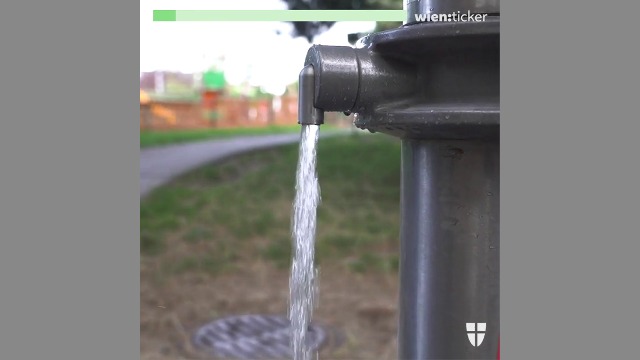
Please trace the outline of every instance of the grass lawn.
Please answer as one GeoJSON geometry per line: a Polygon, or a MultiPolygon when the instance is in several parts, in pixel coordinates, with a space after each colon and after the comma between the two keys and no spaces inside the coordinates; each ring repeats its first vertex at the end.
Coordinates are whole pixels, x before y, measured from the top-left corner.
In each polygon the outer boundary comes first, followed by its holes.
{"type": "Polygon", "coordinates": [[[210,129],[186,130],[164,131],[140,131],[140,148],[188,142],[245,135],[261,135],[300,132],[300,125],[295,124],[288,126],[270,126],[258,128],[232,128],[210,129]]]}
{"type": "MultiPolygon", "coordinates": [[[[196,170],[151,193],[140,205],[141,297],[141,350],[143,359],[168,359],[186,355],[170,344],[189,338],[188,332],[214,317],[247,312],[286,312],[288,293],[288,276],[292,249],[290,226],[298,148],[297,144],[246,154],[196,170]]],[[[378,358],[395,356],[398,248],[399,244],[400,148],[399,140],[384,135],[355,134],[320,139],[318,150],[318,168],[322,202],[318,209],[316,258],[320,271],[319,307],[314,318],[341,329],[345,339],[338,352],[331,355],[332,359],[378,358]]]]}
{"type": "MultiPolygon", "coordinates": [[[[291,256],[290,223],[298,149],[297,144],[243,155],[219,164],[207,166],[184,176],[167,186],[157,190],[141,203],[141,250],[143,254],[158,254],[164,252],[169,238],[178,237],[187,245],[207,244],[212,251],[203,253],[195,252],[187,254],[177,262],[166,264],[166,270],[177,271],[196,268],[208,271],[217,271],[231,266],[240,258],[262,257],[279,266],[288,266],[291,256]]],[[[322,198],[318,211],[318,238],[317,243],[318,261],[342,256],[352,270],[364,270],[372,266],[394,269],[398,258],[387,250],[395,250],[399,226],[400,147],[398,142],[383,135],[356,135],[336,138],[320,139],[318,151],[318,169],[322,198]]]]}

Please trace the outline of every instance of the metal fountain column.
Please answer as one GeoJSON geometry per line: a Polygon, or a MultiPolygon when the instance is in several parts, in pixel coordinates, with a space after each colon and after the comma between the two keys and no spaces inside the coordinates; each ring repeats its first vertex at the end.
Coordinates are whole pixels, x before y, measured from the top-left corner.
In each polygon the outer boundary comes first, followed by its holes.
{"type": "Polygon", "coordinates": [[[324,111],[355,112],[357,127],[402,138],[400,277],[398,355],[401,360],[454,359],[496,359],[499,345],[499,116],[499,0],[406,0],[408,18],[403,27],[369,35],[356,47],[314,46],[309,50],[301,76],[300,123],[322,124],[324,111]],[[446,14],[459,12],[463,14],[488,14],[484,21],[450,22],[417,22],[415,14],[446,14]]]}

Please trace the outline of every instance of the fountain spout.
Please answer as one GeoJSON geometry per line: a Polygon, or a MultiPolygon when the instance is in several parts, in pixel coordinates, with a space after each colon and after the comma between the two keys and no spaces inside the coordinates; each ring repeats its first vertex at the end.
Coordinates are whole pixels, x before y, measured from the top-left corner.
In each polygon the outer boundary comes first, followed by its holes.
{"type": "Polygon", "coordinates": [[[320,125],[324,123],[324,111],[316,107],[314,103],[315,93],[315,72],[312,65],[306,65],[299,74],[298,123],[302,125],[320,125]]]}
{"type": "MultiPolygon", "coordinates": [[[[307,102],[313,97],[313,108],[325,111],[351,113],[359,113],[364,112],[378,104],[408,97],[415,91],[415,69],[413,65],[405,61],[383,57],[365,48],[354,48],[346,46],[336,46],[314,45],[308,50],[305,61],[305,66],[300,75],[300,93],[301,117],[314,118],[308,113],[313,111],[307,102]]],[[[299,119],[301,124],[309,123],[299,119]]]]}

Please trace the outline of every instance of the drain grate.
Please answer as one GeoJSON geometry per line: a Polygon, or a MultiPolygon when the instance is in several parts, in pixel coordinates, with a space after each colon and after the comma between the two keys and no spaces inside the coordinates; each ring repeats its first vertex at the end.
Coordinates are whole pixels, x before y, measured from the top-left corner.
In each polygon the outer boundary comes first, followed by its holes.
{"type": "MultiPolygon", "coordinates": [[[[193,338],[194,345],[200,349],[216,357],[240,359],[245,360],[291,358],[292,354],[290,343],[290,322],[286,317],[270,315],[241,315],[219,319],[203,326],[196,331],[193,338]]],[[[326,331],[319,326],[312,324],[308,328],[307,343],[310,349],[317,351],[327,338],[326,331]]]]}

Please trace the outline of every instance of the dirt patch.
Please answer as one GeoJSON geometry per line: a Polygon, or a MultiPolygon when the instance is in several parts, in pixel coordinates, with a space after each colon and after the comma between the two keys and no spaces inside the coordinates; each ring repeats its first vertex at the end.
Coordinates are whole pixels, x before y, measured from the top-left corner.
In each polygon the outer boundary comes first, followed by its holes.
{"type": "MultiPolygon", "coordinates": [[[[166,279],[157,279],[152,260],[143,267],[141,277],[141,359],[211,359],[191,346],[190,339],[196,329],[214,319],[230,315],[249,314],[286,314],[288,301],[288,270],[279,269],[270,264],[259,261],[240,271],[219,275],[192,272],[170,277],[166,279]]],[[[320,271],[320,292],[319,305],[314,314],[314,322],[335,331],[327,347],[323,348],[320,354],[322,359],[392,359],[396,357],[397,305],[397,276],[390,274],[356,274],[323,267],[320,271]]]]}

